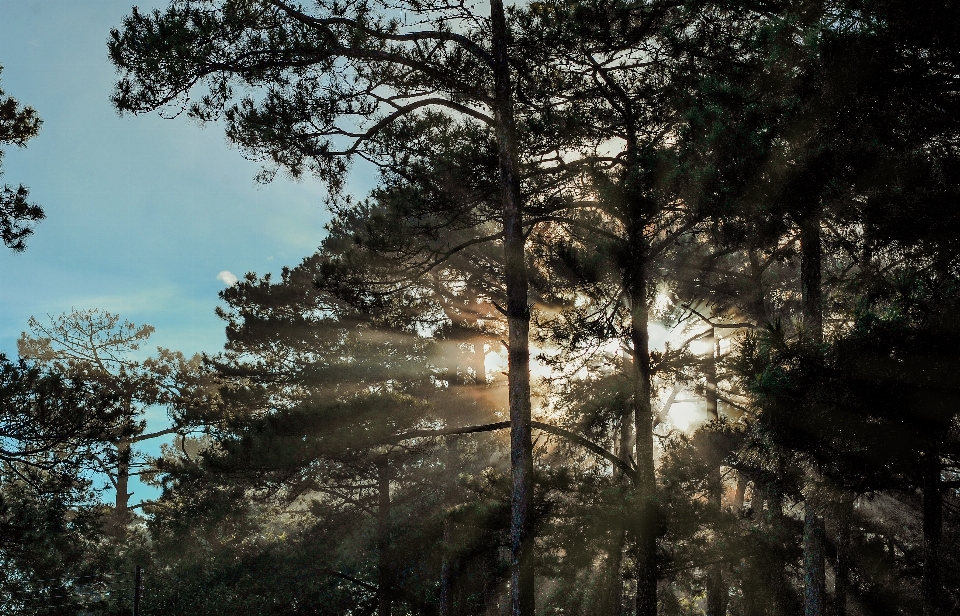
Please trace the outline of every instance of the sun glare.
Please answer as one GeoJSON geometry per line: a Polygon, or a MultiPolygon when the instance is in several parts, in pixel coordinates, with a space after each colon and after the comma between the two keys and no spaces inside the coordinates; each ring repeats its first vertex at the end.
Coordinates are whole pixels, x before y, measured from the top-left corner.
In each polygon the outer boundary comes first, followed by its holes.
{"type": "Polygon", "coordinates": [[[685,401],[676,403],[672,405],[668,415],[671,422],[681,431],[688,433],[698,424],[704,419],[700,405],[694,402],[685,401]]]}
{"type": "Polygon", "coordinates": [[[690,343],[689,347],[691,352],[697,355],[705,356],[713,353],[715,346],[715,338],[701,338],[690,343]]]}

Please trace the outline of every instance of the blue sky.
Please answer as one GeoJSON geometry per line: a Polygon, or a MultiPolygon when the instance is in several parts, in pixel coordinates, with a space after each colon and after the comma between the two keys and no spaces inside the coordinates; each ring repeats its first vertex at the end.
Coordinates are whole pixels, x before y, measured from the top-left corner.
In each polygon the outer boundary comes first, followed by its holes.
{"type": "MultiPolygon", "coordinates": [[[[162,346],[187,353],[218,351],[224,343],[223,325],[214,314],[218,291],[226,286],[216,276],[225,269],[241,277],[246,272],[278,272],[283,265],[294,265],[318,247],[327,216],[323,209],[324,189],[314,181],[293,182],[281,177],[264,187],[252,180],[259,168],[227,143],[220,126],[201,127],[185,119],[165,120],[155,115],[119,118],[108,101],[116,74],[106,55],[106,36],[130,10],[132,0],[0,0],[0,87],[23,103],[35,107],[44,121],[40,135],[24,149],[5,148],[2,183],[26,185],[47,214],[21,255],[0,250],[0,351],[15,357],[16,341],[31,314],[40,319],[75,309],[101,308],[138,324],[148,323],[157,327],[149,347],[162,346]]],[[[369,188],[369,178],[355,176],[351,187],[356,194],[369,188]]],[[[138,2],[140,9],[165,6],[166,2],[138,2]]],[[[151,429],[162,426],[162,414],[151,419],[151,429]]],[[[145,494],[139,489],[134,502],[145,494]]]]}

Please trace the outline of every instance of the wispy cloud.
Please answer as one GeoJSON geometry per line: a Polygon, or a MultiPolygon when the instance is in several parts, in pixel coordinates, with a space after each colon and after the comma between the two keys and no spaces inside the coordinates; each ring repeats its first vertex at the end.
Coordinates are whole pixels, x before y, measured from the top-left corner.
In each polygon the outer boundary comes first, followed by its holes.
{"type": "Polygon", "coordinates": [[[149,288],[139,288],[117,289],[117,293],[98,295],[78,295],[49,302],[50,308],[38,311],[52,314],[77,309],[97,308],[120,315],[124,318],[138,318],[137,315],[147,314],[168,309],[171,304],[180,300],[181,293],[175,285],[160,285],[149,288]]]}
{"type": "Polygon", "coordinates": [[[238,282],[238,277],[231,272],[227,270],[223,270],[218,274],[216,278],[221,281],[225,283],[228,287],[232,286],[238,282]]]}

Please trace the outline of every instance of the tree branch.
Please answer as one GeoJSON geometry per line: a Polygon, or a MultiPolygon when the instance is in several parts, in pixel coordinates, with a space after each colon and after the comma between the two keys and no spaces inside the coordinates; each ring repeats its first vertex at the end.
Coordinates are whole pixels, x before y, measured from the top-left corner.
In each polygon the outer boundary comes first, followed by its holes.
{"type": "MultiPolygon", "coordinates": [[[[632,477],[635,472],[634,466],[585,438],[575,433],[560,427],[536,421],[531,421],[532,427],[564,438],[583,447],[598,456],[605,459],[623,470],[632,477]]],[[[386,440],[383,444],[392,444],[411,439],[486,432],[509,428],[511,424],[510,420],[488,424],[433,430],[416,430],[396,435],[386,440]]]]}
{"type": "Polygon", "coordinates": [[[402,34],[382,31],[369,28],[352,19],[344,18],[316,18],[299,11],[279,0],[267,0],[272,4],[300,23],[325,30],[328,25],[344,25],[381,40],[404,41],[410,41],[429,40],[459,43],[466,50],[489,66],[493,66],[492,57],[475,42],[464,36],[456,33],[432,30],[426,30],[402,34]]]}

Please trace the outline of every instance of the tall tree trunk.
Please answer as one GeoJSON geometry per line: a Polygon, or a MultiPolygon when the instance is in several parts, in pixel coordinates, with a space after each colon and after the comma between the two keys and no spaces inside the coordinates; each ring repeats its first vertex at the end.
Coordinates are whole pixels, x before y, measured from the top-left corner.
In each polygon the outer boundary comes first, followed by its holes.
{"type": "MultiPolygon", "coordinates": [[[[453,544],[453,534],[451,521],[448,515],[444,521],[442,544],[442,558],[440,583],[439,616],[450,616],[454,615],[453,598],[453,590],[455,571],[457,567],[456,556],[453,544]]],[[[452,476],[454,466],[453,443],[455,437],[448,437],[444,444],[444,461],[447,474],[452,476]]],[[[445,496],[445,509],[449,510],[452,503],[449,487],[445,496]]]]}
{"type": "MultiPolygon", "coordinates": [[[[620,425],[617,448],[617,456],[624,460],[628,460],[632,452],[633,441],[634,437],[633,430],[633,408],[625,404],[620,413],[620,425]]],[[[625,474],[623,470],[619,467],[614,467],[613,472],[614,478],[619,480],[623,478],[625,474]]],[[[630,363],[624,358],[623,366],[625,370],[630,363]]],[[[633,480],[632,476],[626,479],[633,480]]]]}
{"type": "Polygon", "coordinates": [[[474,384],[483,386],[487,384],[486,378],[486,371],[485,358],[486,354],[484,341],[480,339],[478,333],[478,338],[473,341],[474,349],[472,366],[474,373],[474,384]]]}
{"type": "MultiPolygon", "coordinates": [[[[610,616],[621,616],[623,612],[623,578],[622,573],[623,551],[627,538],[626,529],[617,528],[614,542],[607,559],[611,577],[609,588],[609,596],[605,599],[609,608],[606,613],[610,616]]],[[[633,408],[625,404],[620,415],[620,424],[616,452],[619,458],[626,460],[630,457],[633,437],[633,408]]],[[[616,466],[613,471],[614,479],[618,481],[624,479],[625,472],[616,466]]],[[[629,363],[624,359],[624,368],[629,363]]],[[[632,482],[633,477],[625,477],[632,482]]]]}
{"type": "Polygon", "coordinates": [[[533,564],[532,502],[533,492],[533,472],[529,357],[529,327],[528,284],[525,266],[525,238],[523,230],[521,184],[519,169],[510,70],[508,59],[508,34],[502,0],[491,0],[492,50],[495,83],[494,106],[503,209],[503,231],[507,319],[508,323],[508,384],[511,430],[511,468],[512,472],[511,527],[511,612],[513,616],[533,616],[535,608],[533,564]]]}
{"type": "Polygon", "coordinates": [[[388,455],[383,455],[377,461],[378,502],[377,517],[378,584],[378,605],[377,616],[391,616],[393,594],[391,586],[393,582],[393,575],[389,542],[389,520],[391,503],[390,498],[390,468],[388,455]]]}
{"type": "Polygon", "coordinates": [[[474,333],[473,346],[473,350],[471,364],[474,374],[474,384],[483,386],[487,386],[486,361],[486,336],[484,336],[479,313],[479,304],[476,292],[471,292],[469,304],[474,312],[473,318],[471,319],[474,333]]]}
{"type": "MultiPolygon", "coordinates": [[[[745,475],[738,471],[736,473],[737,480],[733,500],[730,506],[730,510],[738,520],[744,518],[744,503],[748,480],[745,475]]],[[[731,564],[728,568],[730,575],[728,586],[738,586],[742,587],[744,565],[741,560],[740,566],[736,568],[731,564]]],[[[728,608],[729,602],[729,596],[725,600],[725,612],[728,608]]]]}
{"type": "Polygon", "coordinates": [[[441,568],[440,593],[439,604],[439,616],[451,616],[454,614],[453,609],[453,599],[452,594],[453,588],[454,568],[455,568],[451,546],[451,533],[449,520],[444,524],[443,543],[443,558],[441,568]]]}
{"type": "Polygon", "coordinates": [[[803,558],[805,591],[804,595],[805,609],[805,616],[823,616],[826,597],[825,559],[824,538],[824,523],[822,517],[811,507],[812,503],[808,495],[806,502],[803,536],[803,558]]]}
{"type": "Polygon", "coordinates": [[[125,413],[121,429],[116,445],[117,454],[115,506],[114,515],[118,532],[127,524],[129,515],[129,500],[130,496],[129,485],[132,448],[132,441],[131,434],[133,427],[133,421],[132,400],[128,398],[125,401],[125,413]]]}
{"type": "Polygon", "coordinates": [[[623,549],[626,542],[626,531],[622,529],[617,531],[617,535],[615,542],[608,555],[607,564],[610,576],[610,581],[608,589],[608,596],[605,598],[608,609],[604,613],[610,616],[621,616],[623,612],[623,577],[622,573],[623,557],[623,549]]]}
{"type": "Polygon", "coordinates": [[[653,419],[651,401],[652,385],[651,365],[649,348],[647,290],[647,248],[638,215],[631,222],[628,234],[629,266],[626,271],[626,289],[632,310],[631,333],[633,352],[633,397],[636,435],[635,442],[635,457],[637,468],[638,513],[636,531],[636,576],[637,580],[636,607],[636,616],[657,616],[656,509],[656,487],[653,440],[653,419]]]}
{"type": "MultiPolygon", "coordinates": [[[[706,616],[724,616],[729,595],[724,583],[723,564],[715,563],[708,566],[706,586],[706,616]]],[[[719,420],[718,405],[718,387],[716,369],[716,364],[719,348],[719,342],[716,336],[716,330],[712,328],[707,339],[711,345],[711,353],[704,367],[705,375],[705,393],[707,412],[712,420],[719,420]]],[[[722,512],[721,500],[722,496],[722,476],[719,461],[719,453],[712,446],[708,452],[712,465],[709,479],[711,486],[711,501],[713,514],[719,516],[722,512]]]]}
{"type": "Polygon", "coordinates": [[[849,587],[850,557],[850,540],[853,511],[854,495],[844,491],[840,500],[840,509],[837,521],[837,533],[834,602],[834,616],[847,616],[847,599],[849,587]]]}
{"type": "MultiPolygon", "coordinates": [[[[772,482],[763,487],[763,499],[766,509],[764,523],[768,542],[766,546],[769,555],[768,566],[764,567],[761,575],[765,580],[764,595],[760,598],[761,609],[758,613],[768,616],[784,616],[792,613],[788,586],[785,576],[787,563],[782,550],[788,533],[786,518],[783,512],[783,496],[776,484],[772,482]]],[[[783,476],[782,468],[776,475],[783,476]]]]}
{"type": "Polygon", "coordinates": [[[923,529],[923,616],[937,616],[940,612],[939,605],[943,598],[941,575],[940,553],[943,529],[943,505],[940,463],[936,456],[927,455],[922,483],[923,487],[922,517],[923,529]]]}
{"type": "Polygon", "coordinates": [[[703,339],[711,344],[711,348],[710,355],[704,365],[705,381],[705,395],[706,409],[711,420],[716,420],[719,418],[718,409],[718,390],[716,368],[716,363],[719,346],[715,328],[710,328],[708,337],[703,339]]]}
{"type": "MultiPolygon", "coordinates": [[[[820,343],[823,339],[823,319],[822,304],[823,300],[821,262],[821,239],[820,234],[821,210],[818,203],[799,218],[800,233],[802,306],[803,328],[812,343],[820,343]]],[[[809,490],[805,504],[803,543],[804,593],[805,616],[823,616],[826,596],[824,523],[819,513],[814,490],[809,490]]],[[[808,477],[808,482],[812,482],[814,477],[808,477]]]]}

